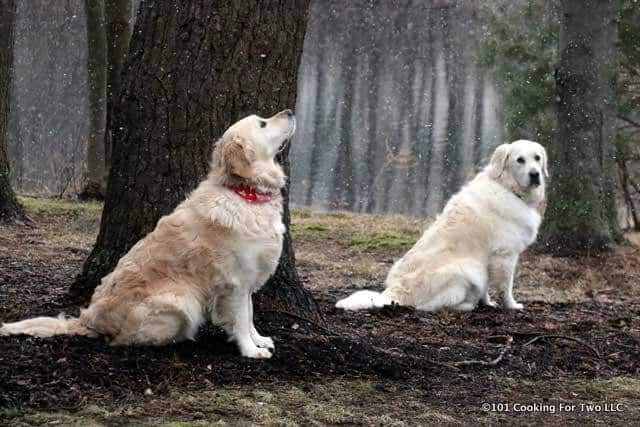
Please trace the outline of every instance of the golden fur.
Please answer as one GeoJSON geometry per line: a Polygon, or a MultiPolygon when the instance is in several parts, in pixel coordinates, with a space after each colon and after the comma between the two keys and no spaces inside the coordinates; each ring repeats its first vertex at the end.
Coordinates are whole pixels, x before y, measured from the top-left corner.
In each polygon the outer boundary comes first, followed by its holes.
{"type": "Polygon", "coordinates": [[[501,145],[496,149],[488,166],[449,200],[442,213],[407,254],[395,263],[387,275],[385,292],[360,291],[336,303],[337,308],[356,310],[396,303],[430,311],[446,307],[462,310],[471,310],[480,302],[494,306],[487,289],[492,285],[501,290],[505,307],[520,310],[523,306],[514,300],[512,290],[515,269],[519,254],[535,240],[545,203],[545,179],[548,175],[546,152],[541,145],[530,141],[520,140],[509,144],[501,145]]]}
{"type": "Polygon", "coordinates": [[[260,289],[275,270],[282,250],[282,238],[285,228],[282,222],[282,198],[280,192],[286,180],[283,170],[273,159],[283,143],[295,131],[295,119],[288,109],[268,119],[250,116],[231,126],[215,145],[210,174],[171,214],[160,219],[154,230],[136,244],[119,261],[113,272],[104,277],[95,291],[89,306],[81,312],[79,319],[39,318],[2,325],[0,335],[25,334],[43,337],[61,334],[105,335],[115,345],[159,345],[192,338],[208,315],[215,324],[222,326],[239,347],[242,355],[249,357],[270,357],[274,341],[258,334],[253,324],[252,293],[260,289]],[[243,183],[271,196],[271,201],[251,204],[228,187],[243,183]]]}

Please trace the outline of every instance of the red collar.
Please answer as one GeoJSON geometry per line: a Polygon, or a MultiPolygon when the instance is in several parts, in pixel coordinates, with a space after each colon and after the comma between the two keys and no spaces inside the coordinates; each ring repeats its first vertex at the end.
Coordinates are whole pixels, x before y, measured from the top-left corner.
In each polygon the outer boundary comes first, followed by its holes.
{"type": "Polygon", "coordinates": [[[228,188],[250,203],[264,203],[270,201],[273,196],[269,193],[263,193],[258,191],[254,188],[246,185],[236,185],[230,186],[228,188]]]}

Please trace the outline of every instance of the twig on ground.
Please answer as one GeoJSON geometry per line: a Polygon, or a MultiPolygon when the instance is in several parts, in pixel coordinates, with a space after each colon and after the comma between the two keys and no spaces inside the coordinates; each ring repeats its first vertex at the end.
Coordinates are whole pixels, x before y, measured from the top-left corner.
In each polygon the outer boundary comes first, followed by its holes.
{"type": "Polygon", "coordinates": [[[430,359],[416,356],[404,353],[400,353],[386,349],[371,345],[372,348],[380,353],[388,355],[392,357],[397,357],[406,358],[418,362],[426,362],[426,363],[454,370],[459,371],[459,369],[453,365],[442,362],[440,362],[430,359]]]}
{"type": "Polygon", "coordinates": [[[524,343],[523,348],[541,339],[563,339],[575,342],[580,344],[587,348],[597,356],[595,357],[602,358],[598,350],[589,344],[577,338],[568,336],[560,335],[539,335],[524,343]]]}
{"type": "Polygon", "coordinates": [[[473,365],[490,366],[495,366],[503,359],[506,354],[511,348],[513,340],[513,337],[509,336],[505,336],[506,342],[503,348],[499,354],[495,359],[489,361],[479,360],[465,360],[453,363],[453,367],[473,365]]]}
{"type": "Polygon", "coordinates": [[[431,365],[439,366],[443,368],[452,369],[455,371],[461,370],[448,363],[438,362],[432,359],[428,359],[424,357],[412,356],[414,355],[403,353],[396,353],[395,351],[391,351],[375,346],[371,346],[375,349],[384,354],[387,354],[391,356],[400,357],[404,357],[412,360],[418,362],[425,362],[431,365]]]}

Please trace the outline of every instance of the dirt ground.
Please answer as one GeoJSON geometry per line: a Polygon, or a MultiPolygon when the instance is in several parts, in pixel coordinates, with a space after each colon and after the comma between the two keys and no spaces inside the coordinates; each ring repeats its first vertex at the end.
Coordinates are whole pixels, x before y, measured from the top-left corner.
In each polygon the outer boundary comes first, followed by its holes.
{"type": "MultiPolygon", "coordinates": [[[[423,313],[396,307],[348,314],[332,308],[336,300],[358,288],[380,289],[389,267],[415,240],[428,222],[416,218],[294,211],[292,229],[300,274],[323,308],[325,327],[274,313],[257,315],[257,327],[275,338],[277,351],[272,359],[261,361],[243,359],[219,331],[205,328],[194,341],[161,348],[113,348],[101,340],[73,337],[42,339],[23,337],[0,337],[0,425],[280,425],[369,425],[588,424],[632,425],[640,422],[640,252],[635,247],[619,247],[606,256],[565,259],[525,254],[519,267],[514,294],[526,307],[517,312],[482,307],[470,313],[445,312],[423,313]]],[[[100,214],[100,205],[22,198],[36,220],[36,227],[0,228],[0,321],[12,321],[35,315],[77,314],[78,308],[65,303],[64,294],[95,240],[100,214]]]]}

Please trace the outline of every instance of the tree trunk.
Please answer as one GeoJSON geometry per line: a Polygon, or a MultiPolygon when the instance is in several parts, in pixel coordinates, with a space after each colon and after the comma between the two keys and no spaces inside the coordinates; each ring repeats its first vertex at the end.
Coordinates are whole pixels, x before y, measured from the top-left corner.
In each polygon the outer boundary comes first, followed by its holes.
{"type": "MultiPolygon", "coordinates": [[[[351,120],[353,113],[355,76],[354,73],[356,63],[355,58],[355,54],[348,55],[341,62],[340,66],[342,67],[345,73],[344,77],[336,84],[342,87],[337,98],[341,100],[341,108],[339,120],[340,125],[340,129],[338,133],[339,140],[337,148],[337,157],[330,188],[334,189],[335,208],[345,210],[352,210],[354,202],[353,184],[352,180],[353,172],[352,168],[353,156],[352,148],[353,140],[351,132],[352,127],[351,120]]],[[[341,49],[351,53],[352,46],[347,42],[341,49]]],[[[347,40],[353,40],[355,34],[348,33],[347,40]]]]}
{"type": "Polygon", "coordinates": [[[625,220],[628,218],[628,214],[632,215],[631,216],[632,222],[631,228],[635,231],[640,230],[640,223],[637,210],[632,197],[629,190],[629,177],[627,165],[624,156],[621,156],[618,160],[618,169],[620,172],[621,186],[625,203],[628,210],[625,220]]]}
{"type": "Polygon", "coordinates": [[[106,168],[105,145],[106,112],[107,45],[105,19],[105,0],[84,0],[86,18],[88,53],[88,61],[87,65],[88,77],[89,105],[89,131],[87,145],[87,170],[83,191],[78,195],[82,199],[103,199],[105,191],[106,168]]]}
{"type": "MultiPolygon", "coordinates": [[[[462,38],[456,29],[461,28],[465,14],[452,8],[442,8],[444,32],[445,67],[447,79],[447,85],[449,89],[447,120],[447,136],[443,153],[442,166],[443,164],[441,188],[442,200],[445,204],[451,196],[458,191],[462,180],[462,153],[465,142],[462,137],[463,131],[464,116],[466,64],[463,52],[465,46],[461,46],[462,38]]],[[[460,8],[465,7],[461,4],[460,8]]]]}
{"type": "Polygon", "coordinates": [[[8,136],[9,91],[13,58],[13,46],[16,10],[15,0],[0,0],[0,223],[6,223],[21,222],[28,219],[23,209],[18,202],[9,181],[9,162],[7,154],[8,136]]]}
{"type": "Polygon", "coordinates": [[[615,94],[617,19],[619,4],[618,0],[562,0],[563,18],[560,35],[560,62],[555,74],[558,126],[554,142],[549,148],[550,170],[552,177],[546,220],[542,231],[540,249],[546,252],[562,255],[602,251],[619,237],[615,206],[615,167],[616,99],[615,94]]]}
{"type": "Polygon", "coordinates": [[[485,71],[478,65],[478,76],[476,82],[474,97],[475,101],[474,134],[474,138],[472,154],[472,162],[474,171],[478,169],[482,162],[482,150],[483,134],[482,136],[484,113],[484,90],[486,75],[485,71]]]}
{"type": "MultiPolygon", "coordinates": [[[[160,217],[171,212],[206,175],[213,144],[225,129],[240,118],[253,113],[266,116],[295,104],[297,71],[306,24],[308,0],[279,0],[230,2],[145,0],[141,6],[122,79],[122,90],[116,101],[113,134],[114,149],[106,199],[98,239],[80,275],[70,290],[71,295],[86,301],[101,278],[111,270],[122,255],[137,241],[152,230],[160,217]]],[[[290,237],[287,231],[282,257],[276,272],[256,298],[257,310],[283,310],[314,320],[320,317],[318,308],[308,292],[303,289],[295,269],[295,261],[290,237]]],[[[288,188],[283,191],[285,199],[284,225],[289,225],[288,188]]],[[[288,149],[279,158],[288,174],[288,149]]]]}
{"type": "MultiPolygon", "coordinates": [[[[16,191],[20,191],[23,187],[24,183],[24,143],[20,121],[18,109],[10,105],[9,109],[10,113],[8,119],[8,131],[6,131],[8,143],[8,155],[13,184],[16,191]]],[[[8,101],[11,105],[11,96],[15,96],[15,82],[12,81],[9,90],[9,99],[8,101]]]]}
{"type": "Polygon", "coordinates": [[[432,210],[430,200],[434,195],[430,190],[432,185],[431,178],[432,169],[434,165],[433,160],[433,154],[436,148],[437,139],[435,134],[436,122],[436,103],[440,96],[444,96],[439,92],[438,77],[438,70],[436,66],[438,51],[440,46],[437,42],[438,34],[441,34],[440,29],[436,27],[439,17],[440,12],[432,8],[430,12],[428,24],[432,29],[430,31],[429,52],[427,58],[430,58],[434,63],[431,69],[429,98],[429,106],[428,117],[426,121],[427,129],[425,137],[425,145],[423,149],[423,158],[422,163],[426,166],[423,175],[424,180],[417,185],[423,185],[426,190],[425,197],[423,201],[423,212],[427,214],[434,214],[432,210]]]}
{"type": "MultiPolygon", "coordinates": [[[[380,34],[374,34],[371,40],[369,70],[367,71],[371,84],[366,95],[368,102],[367,122],[368,124],[367,131],[369,143],[368,148],[367,171],[366,175],[368,181],[361,191],[367,195],[363,211],[367,213],[373,213],[375,210],[375,205],[377,185],[377,176],[384,164],[384,145],[378,142],[380,129],[380,125],[377,120],[377,109],[379,109],[380,75],[385,74],[382,70],[384,63],[384,58],[383,45],[380,34]]],[[[381,22],[380,17],[374,14],[372,18],[373,25],[380,28],[381,22]]],[[[380,4],[371,2],[371,8],[377,7],[380,4]]]]}
{"type": "Polygon", "coordinates": [[[131,16],[132,16],[132,0],[105,0],[105,6],[107,61],[106,108],[107,122],[105,137],[105,167],[108,173],[111,164],[112,148],[112,131],[113,127],[110,123],[114,120],[114,112],[116,97],[120,94],[121,88],[121,76],[124,63],[127,55],[132,32],[131,16]]]}

